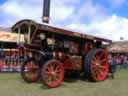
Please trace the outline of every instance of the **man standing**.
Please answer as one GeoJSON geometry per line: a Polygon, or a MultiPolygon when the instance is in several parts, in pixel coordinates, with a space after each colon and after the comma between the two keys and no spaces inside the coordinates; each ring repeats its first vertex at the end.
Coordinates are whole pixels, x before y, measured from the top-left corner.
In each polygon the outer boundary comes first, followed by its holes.
{"type": "Polygon", "coordinates": [[[112,79],[116,78],[114,76],[114,74],[116,71],[116,60],[115,56],[112,57],[111,55],[109,58],[109,65],[110,63],[109,70],[110,75],[111,73],[112,79]]]}

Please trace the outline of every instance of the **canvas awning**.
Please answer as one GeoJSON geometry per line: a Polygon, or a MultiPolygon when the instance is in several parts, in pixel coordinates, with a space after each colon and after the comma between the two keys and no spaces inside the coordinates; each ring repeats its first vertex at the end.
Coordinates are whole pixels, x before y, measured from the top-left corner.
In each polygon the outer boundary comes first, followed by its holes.
{"type": "Polygon", "coordinates": [[[112,53],[128,53],[128,41],[119,41],[121,42],[117,41],[119,42],[113,42],[111,45],[107,46],[107,50],[112,53]]]}
{"type": "Polygon", "coordinates": [[[114,46],[108,49],[109,52],[118,53],[125,53],[127,51],[125,49],[119,46],[114,46]]]}
{"type": "Polygon", "coordinates": [[[24,42],[24,35],[19,35],[18,33],[14,33],[2,31],[0,31],[0,42],[7,42],[18,43],[20,40],[20,42],[24,42]],[[20,38],[20,39],[19,40],[19,38],[20,38]]]}

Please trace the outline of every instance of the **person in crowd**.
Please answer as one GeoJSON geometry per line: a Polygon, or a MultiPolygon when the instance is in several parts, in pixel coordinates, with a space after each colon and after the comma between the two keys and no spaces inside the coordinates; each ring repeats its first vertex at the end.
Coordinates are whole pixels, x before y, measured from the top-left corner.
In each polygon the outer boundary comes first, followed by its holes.
{"type": "Polygon", "coordinates": [[[122,69],[126,69],[127,57],[126,55],[121,55],[120,60],[121,58],[120,67],[122,69]]]}
{"type": "Polygon", "coordinates": [[[122,54],[120,57],[120,62],[121,60],[120,64],[120,68],[123,69],[124,57],[122,54]]]}
{"type": "Polygon", "coordinates": [[[109,68],[109,72],[111,75],[112,79],[116,78],[115,77],[114,74],[116,71],[116,60],[115,56],[109,56],[109,64],[110,64],[109,68]]]}

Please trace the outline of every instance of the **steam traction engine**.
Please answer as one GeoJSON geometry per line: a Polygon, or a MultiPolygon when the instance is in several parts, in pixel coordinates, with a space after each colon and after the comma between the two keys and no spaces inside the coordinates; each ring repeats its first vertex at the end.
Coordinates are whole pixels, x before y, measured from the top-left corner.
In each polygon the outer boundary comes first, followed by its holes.
{"type": "Polygon", "coordinates": [[[28,82],[35,82],[41,77],[42,82],[49,87],[53,88],[59,86],[63,80],[64,76],[64,73],[68,71],[69,72],[75,71],[80,73],[84,73],[84,74],[89,80],[94,81],[101,81],[105,80],[109,70],[108,58],[107,53],[102,47],[102,43],[104,42],[111,43],[111,40],[109,40],[84,34],[82,34],[59,28],[51,26],[44,24],[39,24],[31,20],[22,20],[14,25],[12,28],[13,32],[19,33],[23,33],[24,35],[25,43],[18,47],[23,50],[21,51],[28,52],[27,57],[27,59],[22,66],[21,70],[21,74],[23,79],[28,82]]]}

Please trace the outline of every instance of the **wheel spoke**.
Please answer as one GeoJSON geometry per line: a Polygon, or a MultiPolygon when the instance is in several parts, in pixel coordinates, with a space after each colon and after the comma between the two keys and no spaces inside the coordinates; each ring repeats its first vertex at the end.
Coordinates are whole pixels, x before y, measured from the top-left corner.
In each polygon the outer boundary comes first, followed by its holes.
{"type": "Polygon", "coordinates": [[[91,62],[96,65],[97,62],[94,60],[91,62]]]}
{"type": "Polygon", "coordinates": [[[50,64],[50,70],[52,73],[54,69],[52,64],[50,64]]]}
{"type": "Polygon", "coordinates": [[[101,79],[105,77],[105,73],[103,71],[99,71],[99,74],[98,79],[101,79]]]}
{"type": "Polygon", "coordinates": [[[53,64],[52,67],[53,65],[53,70],[55,70],[56,66],[56,64],[54,62],[53,64]]]}
{"type": "Polygon", "coordinates": [[[99,54],[99,58],[100,60],[105,56],[101,54],[100,56],[99,54]]]}
{"type": "Polygon", "coordinates": [[[58,80],[58,76],[53,75],[55,76],[53,76],[54,81],[57,81],[58,80]]]}
{"type": "Polygon", "coordinates": [[[55,71],[56,72],[60,72],[60,70],[59,66],[60,65],[56,66],[55,71]]]}
{"type": "Polygon", "coordinates": [[[46,70],[50,72],[51,71],[50,67],[47,67],[46,70]]]}
{"type": "Polygon", "coordinates": [[[52,76],[47,76],[46,81],[51,82],[52,82],[52,76]]]}
{"type": "Polygon", "coordinates": [[[107,59],[105,58],[101,60],[101,63],[103,63],[107,61],[107,59]]]}
{"type": "Polygon", "coordinates": [[[100,66],[101,70],[104,69],[106,69],[106,66],[100,66]]]}
{"type": "Polygon", "coordinates": [[[103,71],[99,71],[99,75],[104,75],[104,72],[103,71]]]}
{"type": "Polygon", "coordinates": [[[49,72],[45,72],[45,75],[50,76],[52,74],[49,72]]]}
{"type": "Polygon", "coordinates": [[[99,73],[97,70],[95,73],[95,77],[97,78],[99,73]]]}
{"type": "Polygon", "coordinates": [[[97,66],[96,65],[92,65],[92,70],[95,72],[97,68],[97,66]]]}
{"type": "Polygon", "coordinates": [[[98,58],[94,57],[94,61],[97,61],[97,59],[98,58]]]}

